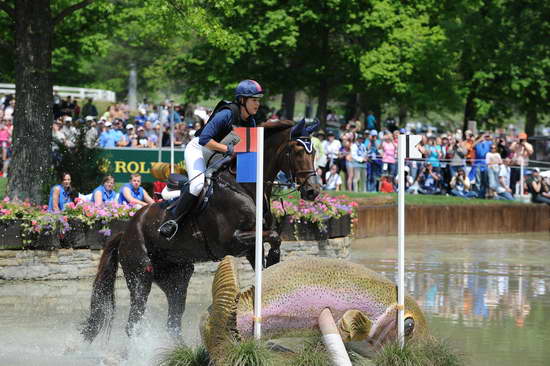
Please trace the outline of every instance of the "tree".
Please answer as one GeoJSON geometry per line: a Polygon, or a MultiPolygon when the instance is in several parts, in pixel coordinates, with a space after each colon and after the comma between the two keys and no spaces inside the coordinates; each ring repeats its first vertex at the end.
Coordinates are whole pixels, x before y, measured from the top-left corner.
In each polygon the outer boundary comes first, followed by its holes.
{"type": "Polygon", "coordinates": [[[44,200],[44,186],[48,184],[51,173],[51,155],[52,137],[51,128],[53,117],[52,113],[53,93],[51,78],[52,37],[56,26],[73,13],[91,4],[94,0],[84,0],[65,7],[54,13],[51,9],[51,0],[19,0],[15,3],[7,0],[0,2],[0,9],[6,13],[14,25],[15,37],[15,60],[16,106],[14,115],[13,154],[9,168],[8,195],[22,199],[28,198],[32,202],[41,204],[44,200]]]}

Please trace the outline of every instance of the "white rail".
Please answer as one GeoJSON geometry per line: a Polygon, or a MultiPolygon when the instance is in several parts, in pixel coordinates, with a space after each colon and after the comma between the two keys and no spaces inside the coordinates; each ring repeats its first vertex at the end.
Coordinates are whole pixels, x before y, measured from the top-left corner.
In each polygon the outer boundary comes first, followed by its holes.
{"type": "MultiPolygon", "coordinates": [[[[53,90],[58,92],[59,97],[63,97],[70,96],[74,98],[84,99],[88,98],[92,98],[95,100],[112,102],[116,102],[116,96],[115,92],[107,90],[98,89],[82,88],[75,87],[57,86],[53,86],[53,90]]],[[[0,83],[0,94],[15,94],[15,84],[0,83]]]]}

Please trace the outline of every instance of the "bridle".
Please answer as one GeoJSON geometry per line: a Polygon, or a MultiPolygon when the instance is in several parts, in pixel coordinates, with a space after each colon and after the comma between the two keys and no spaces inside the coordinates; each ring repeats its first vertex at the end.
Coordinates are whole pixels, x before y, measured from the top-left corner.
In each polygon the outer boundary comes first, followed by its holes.
{"type": "MultiPolygon", "coordinates": [[[[314,152],[310,137],[305,136],[294,139],[289,140],[284,149],[283,153],[288,162],[289,172],[289,183],[285,183],[265,182],[272,185],[285,186],[291,186],[295,185],[296,187],[292,192],[301,190],[304,185],[310,177],[314,177],[317,175],[314,169],[309,169],[295,170],[292,161],[292,148],[290,142],[295,141],[302,145],[304,147],[307,154],[310,155],[314,152]],[[297,178],[302,178],[300,177],[305,174],[302,183],[298,182],[297,178]]],[[[285,192],[286,195],[290,192],[285,192]]]]}

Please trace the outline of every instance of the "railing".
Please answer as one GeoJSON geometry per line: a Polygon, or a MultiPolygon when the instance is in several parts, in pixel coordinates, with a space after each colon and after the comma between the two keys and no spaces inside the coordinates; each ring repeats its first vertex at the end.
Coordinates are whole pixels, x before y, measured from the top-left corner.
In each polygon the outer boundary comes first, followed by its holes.
{"type": "MultiPolygon", "coordinates": [[[[116,102],[116,96],[115,92],[107,90],[84,88],[73,87],[59,86],[53,86],[53,90],[58,92],[59,96],[62,97],[70,96],[74,98],[84,99],[87,98],[92,98],[95,100],[112,102],[116,102]]],[[[0,94],[15,94],[15,84],[0,83],[0,94]]]]}

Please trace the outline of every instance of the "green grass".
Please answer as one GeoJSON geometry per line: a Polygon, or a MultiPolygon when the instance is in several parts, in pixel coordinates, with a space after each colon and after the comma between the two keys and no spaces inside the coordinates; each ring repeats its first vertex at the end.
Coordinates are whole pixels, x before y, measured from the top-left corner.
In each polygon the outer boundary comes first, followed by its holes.
{"type": "MultiPolygon", "coordinates": [[[[469,199],[443,195],[431,195],[409,194],[405,194],[405,203],[412,205],[490,205],[509,204],[511,203],[518,204],[518,201],[493,200],[489,199],[469,199]]],[[[326,191],[326,193],[335,196],[344,195],[354,199],[367,203],[369,199],[374,199],[391,196],[395,203],[397,202],[397,193],[385,193],[373,192],[363,193],[344,191],[326,191]]]]}
{"type": "Polygon", "coordinates": [[[158,362],[157,366],[208,366],[210,363],[209,354],[203,346],[199,346],[195,348],[190,348],[186,346],[179,346],[171,350],[166,351],[160,355],[161,360],[158,362]]]}

